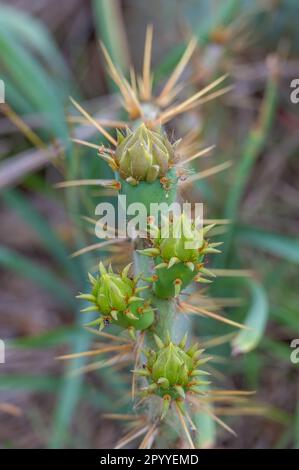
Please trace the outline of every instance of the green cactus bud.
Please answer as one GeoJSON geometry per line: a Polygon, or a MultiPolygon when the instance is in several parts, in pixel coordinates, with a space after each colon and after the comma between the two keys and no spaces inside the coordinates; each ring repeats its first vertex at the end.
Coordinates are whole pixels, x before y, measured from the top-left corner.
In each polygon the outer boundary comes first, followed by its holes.
{"type": "Polygon", "coordinates": [[[177,143],[171,144],[163,131],[159,130],[152,130],[147,128],[145,124],[141,124],[137,129],[133,131],[128,129],[125,136],[118,132],[117,147],[113,156],[114,160],[111,166],[114,169],[116,178],[120,184],[120,189],[119,194],[126,196],[126,204],[128,206],[136,202],[142,203],[145,207],[149,216],[150,212],[150,203],[163,203],[171,204],[176,200],[178,178],[176,174],[176,170],[174,166],[175,150],[177,143]]]}
{"type": "Polygon", "coordinates": [[[101,329],[108,323],[114,323],[126,329],[144,330],[152,324],[154,319],[154,313],[149,300],[145,300],[137,294],[141,291],[137,286],[138,278],[131,279],[128,275],[129,265],[125,268],[120,275],[114,273],[111,267],[107,271],[101,262],[99,268],[100,275],[96,278],[90,277],[92,288],[91,294],[82,294],[78,297],[92,303],[92,306],[83,310],[86,311],[96,311],[100,313],[99,319],[92,322],[95,326],[97,323],[101,329]]]}
{"type": "Polygon", "coordinates": [[[134,185],[141,181],[153,182],[158,178],[164,177],[172,164],[174,159],[174,148],[162,131],[151,130],[147,128],[145,124],[141,124],[135,131],[127,130],[127,134],[125,137],[118,135],[118,145],[115,152],[115,157],[118,167],[119,173],[122,179],[127,180],[134,185]]]}
{"type": "Polygon", "coordinates": [[[196,229],[194,222],[189,221],[184,213],[179,217],[175,218],[174,222],[164,221],[164,227],[154,229],[155,236],[152,240],[152,247],[140,252],[145,255],[150,256],[154,259],[155,269],[159,275],[153,284],[154,292],[157,297],[164,299],[175,297],[179,295],[181,291],[193,281],[207,283],[211,281],[202,277],[200,273],[210,275],[210,272],[203,267],[204,254],[209,252],[210,245],[204,238],[205,228],[201,229],[196,229]]]}
{"type": "MultiPolygon", "coordinates": [[[[190,368],[192,368],[192,361],[188,355],[180,348],[172,343],[168,343],[170,344],[164,347],[158,352],[157,357],[152,369],[152,378],[154,382],[158,382],[161,377],[166,378],[170,386],[181,385],[186,385],[188,382],[188,373],[190,368]]],[[[161,386],[163,388],[166,386],[162,383],[161,386]]]]}
{"type": "Polygon", "coordinates": [[[172,258],[175,257],[183,262],[198,262],[198,251],[201,247],[203,243],[203,235],[202,230],[195,230],[194,224],[189,221],[184,213],[176,219],[174,223],[168,225],[169,234],[169,238],[162,238],[159,242],[160,252],[163,259],[168,261],[172,258]]]}
{"type": "Polygon", "coordinates": [[[147,360],[144,369],[135,371],[136,375],[142,376],[146,378],[148,385],[144,392],[145,396],[155,394],[163,399],[162,412],[162,418],[166,415],[171,400],[181,400],[186,398],[186,394],[200,385],[197,376],[206,373],[197,369],[198,358],[204,350],[200,350],[196,344],[188,350],[185,349],[186,340],[185,336],[178,345],[169,340],[164,344],[159,337],[155,336],[158,351],[145,351],[147,360]]]}

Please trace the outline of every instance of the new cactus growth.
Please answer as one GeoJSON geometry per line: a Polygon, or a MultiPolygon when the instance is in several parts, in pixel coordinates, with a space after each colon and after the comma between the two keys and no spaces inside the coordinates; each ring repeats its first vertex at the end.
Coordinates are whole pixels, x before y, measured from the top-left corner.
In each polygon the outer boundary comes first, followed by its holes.
{"type": "Polygon", "coordinates": [[[99,154],[109,165],[114,172],[116,179],[119,183],[120,194],[126,195],[128,204],[136,202],[143,203],[148,211],[150,202],[165,202],[170,203],[174,201],[176,197],[178,180],[175,169],[175,162],[177,158],[175,153],[178,142],[171,143],[168,138],[165,132],[158,127],[154,131],[142,123],[135,129],[126,128],[126,136],[117,130],[117,143],[115,151],[108,150],[100,151],[99,154]],[[148,197],[149,190],[151,194],[150,200],[148,197]]]}
{"type": "Polygon", "coordinates": [[[151,130],[143,123],[135,130],[127,129],[127,135],[123,136],[119,131],[118,136],[118,144],[115,153],[116,164],[121,178],[133,185],[137,184],[141,181],[153,182],[159,178],[165,176],[168,171],[172,166],[174,162],[175,154],[174,150],[175,146],[170,143],[164,131],[151,130]]]}
{"type": "Polygon", "coordinates": [[[213,277],[214,276],[209,270],[204,267],[204,258],[206,253],[215,253],[220,252],[215,248],[215,244],[209,242],[204,238],[213,225],[198,229],[196,226],[196,221],[189,221],[184,213],[172,222],[167,219],[166,223],[162,228],[156,227],[150,227],[151,231],[156,235],[151,239],[152,247],[140,251],[140,253],[153,258],[156,272],[153,288],[156,296],[165,299],[178,296],[182,289],[188,285],[193,281],[207,283],[212,281],[203,276],[213,277]]]}
{"type": "Polygon", "coordinates": [[[163,399],[161,419],[165,417],[172,401],[179,402],[182,406],[182,400],[185,400],[187,393],[197,393],[200,386],[209,384],[204,380],[200,380],[200,376],[208,373],[197,368],[208,360],[206,358],[202,359],[200,355],[204,352],[196,344],[187,349],[186,344],[187,337],[185,336],[182,341],[178,344],[173,343],[170,339],[164,344],[159,337],[155,335],[157,350],[147,350],[145,353],[147,360],[143,369],[135,370],[134,373],[139,376],[145,377],[148,383],[147,387],[142,390],[141,394],[145,397],[149,397],[152,395],[156,395],[163,399]]]}
{"type": "Polygon", "coordinates": [[[98,311],[100,315],[97,319],[89,323],[89,325],[98,325],[100,330],[110,323],[115,324],[132,332],[135,330],[143,330],[149,327],[153,322],[155,316],[148,300],[145,301],[139,294],[145,287],[137,287],[138,277],[132,278],[128,276],[130,265],[126,266],[120,275],[114,273],[111,267],[107,270],[101,262],[99,268],[100,275],[95,278],[90,274],[89,277],[92,289],[90,294],[81,294],[77,297],[91,302],[92,306],[82,310],[86,312],[98,311]]]}

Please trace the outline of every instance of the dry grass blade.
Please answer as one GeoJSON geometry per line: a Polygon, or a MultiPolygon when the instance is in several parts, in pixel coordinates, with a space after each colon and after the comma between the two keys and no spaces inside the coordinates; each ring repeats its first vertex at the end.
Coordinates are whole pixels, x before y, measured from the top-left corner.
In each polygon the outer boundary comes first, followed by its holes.
{"type": "Polygon", "coordinates": [[[25,121],[16,114],[9,105],[5,103],[0,105],[0,109],[3,113],[20,131],[36,148],[41,149],[45,149],[45,144],[35,132],[33,132],[31,128],[27,125],[25,121]]]}
{"type": "Polygon", "coordinates": [[[17,417],[21,416],[23,413],[21,409],[15,405],[9,403],[1,402],[0,405],[0,412],[2,412],[8,414],[12,416],[17,417]]]}
{"type": "Polygon", "coordinates": [[[34,171],[37,171],[52,162],[61,155],[61,149],[53,145],[43,149],[30,149],[4,160],[0,165],[0,188],[5,188],[16,184],[24,179],[24,176],[34,171]]]}

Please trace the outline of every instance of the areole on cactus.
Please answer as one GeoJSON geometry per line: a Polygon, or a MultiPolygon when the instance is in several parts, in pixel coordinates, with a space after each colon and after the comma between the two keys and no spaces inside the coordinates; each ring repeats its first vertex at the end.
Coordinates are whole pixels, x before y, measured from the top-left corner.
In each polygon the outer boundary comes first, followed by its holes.
{"type": "Polygon", "coordinates": [[[146,286],[142,287],[137,287],[139,277],[131,278],[127,275],[131,265],[126,266],[120,275],[114,273],[111,267],[107,270],[101,262],[99,268],[100,275],[95,278],[90,273],[89,277],[92,288],[91,293],[78,295],[78,298],[91,302],[93,305],[82,310],[84,312],[91,312],[96,311],[100,313],[100,317],[88,324],[91,325],[98,325],[100,330],[107,324],[112,323],[127,329],[134,334],[134,330],[143,330],[149,327],[153,323],[154,317],[154,313],[149,300],[145,300],[137,294],[146,289],[146,286]]]}

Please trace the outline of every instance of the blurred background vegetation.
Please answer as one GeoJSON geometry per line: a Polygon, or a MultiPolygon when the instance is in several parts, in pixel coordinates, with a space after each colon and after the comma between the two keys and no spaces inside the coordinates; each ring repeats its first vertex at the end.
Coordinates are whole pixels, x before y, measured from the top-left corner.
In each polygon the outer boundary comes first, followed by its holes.
{"type": "MultiPolygon", "coordinates": [[[[0,77],[5,83],[6,105],[1,105],[0,130],[0,188],[1,192],[0,271],[0,337],[6,341],[6,363],[0,365],[0,448],[69,447],[111,447],[121,433],[120,423],[100,417],[102,413],[128,412],[130,405],[128,372],[115,368],[102,368],[91,373],[70,376],[71,369],[85,364],[82,358],[67,364],[54,360],[59,354],[86,350],[92,338],[82,327],[83,320],[74,295],[86,285],[87,271],[102,258],[112,258],[122,265],[124,256],[117,247],[71,258],[70,253],[93,241],[93,227],[82,219],[82,215],[93,217],[96,203],[110,196],[103,190],[87,189],[56,190],[53,184],[63,179],[109,177],[108,169],[94,157],[96,151],[72,145],[71,137],[87,138],[99,144],[100,138],[90,126],[74,124],[68,95],[75,97],[100,119],[119,119],[123,116],[114,86],[106,72],[97,40],[102,40],[121,69],[127,72],[131,63],[141,70],[146,24],[154,24],[153,63],[156,87],[163,83],[182,55],[186,43],[193,33],[198,39],[198,48],[185,75],[190,88],[195,91],[223,73],[227,73],[234,90],[173,122],[171,127],[179,137],[193,128],[198,130],[198,145],[218,145],[212,156],[197,163],[197,171],[232,159],[231,169],[195,183],[192,193],[208,207],[208,217],[230,219],[231,223],[220,227],[218,237],[225,242],[223,253],[215,262],[215,269],[243,269],[252,273],[250,277],[220,274],[209,290],[227,316],[255,327],[255,334],[236,335],[231,343],[211,348],[218,361],[213,365],[215,378],[223,388],[257,389],[252,406],[236,409],[227,420],[237,433],[236,439],[221,430],[216,434],[211,422],[205,424],[201,438],[202,447],[279,448],[299,447],[299,368],[290,361],[290,341],[299,336],[298,283],[299,241],[298,233],[299,185],[299,126],[298,106],[290,102],[290,81],[299,77],[298,1],[294,0],[185,0],[118,0],[9,0],[0,2],[0,77]]],[[[206,340],[231,332],[231,328],[207,319],[197,319],[196,333],[206,340]]]]}

